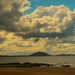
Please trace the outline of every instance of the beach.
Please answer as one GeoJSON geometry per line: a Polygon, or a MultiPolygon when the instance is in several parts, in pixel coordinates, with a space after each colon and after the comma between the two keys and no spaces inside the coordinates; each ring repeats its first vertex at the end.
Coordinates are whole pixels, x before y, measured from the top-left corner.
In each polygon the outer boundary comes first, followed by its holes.
{"type": "Polygon", "coordinates": [[[0,75],[75,75],[75,68],[70,68],[72,67],[68,68],[70,67],[27,67],[25,68],[0,68],[0,75]]]}

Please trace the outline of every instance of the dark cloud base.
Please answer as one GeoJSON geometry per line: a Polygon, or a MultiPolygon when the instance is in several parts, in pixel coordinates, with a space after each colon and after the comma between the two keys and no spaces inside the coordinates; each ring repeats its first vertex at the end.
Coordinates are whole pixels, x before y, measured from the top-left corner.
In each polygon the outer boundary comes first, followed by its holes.
{"type": "Polygon", "coordinates": [[[2,44],[6,39],[7,38],[0,38],[0,44],[2,44]]]}
{"type": "Polygon", "coordinates": [[[14,3],[13,2],[12,7],[10,11],[8,10],[3,10],[2,4],[0,2],[0,7],[1,5],[0,10],[0,30],[4,30],[8,31],[13,32],[17,31],[17,29],[14,23],[14,22],[18,22],[20,17],[22,16],[22,14],[19,10],[20,6],[20,4],[14,3]]]}
{"type": "Polygon", "coordinates": [[[22,37],[27,39],[28,38],[45,38],[49,37],[52,38],[56,38],[57,37],[62,38],[67,36],[66,33],[57,33],[55,32],[51,33],[47,33],[35,32],[30,32],[32,33],[24,34],[17,34],[15,35],[21,36],[22,36],[22,37]]]}

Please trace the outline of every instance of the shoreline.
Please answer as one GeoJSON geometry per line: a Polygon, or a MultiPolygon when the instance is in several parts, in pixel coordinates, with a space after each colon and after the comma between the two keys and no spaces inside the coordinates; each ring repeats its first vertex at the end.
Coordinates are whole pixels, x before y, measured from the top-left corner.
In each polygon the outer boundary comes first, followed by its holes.
{"type": "Polygon", "coordinates": [[[18,75],[16,74],[21,75],[75,75],[75,68],[69,67],[71,68],[63,67],[27,67],[23,68],[0,68],[0,74],[3,75],[18,75]]]}

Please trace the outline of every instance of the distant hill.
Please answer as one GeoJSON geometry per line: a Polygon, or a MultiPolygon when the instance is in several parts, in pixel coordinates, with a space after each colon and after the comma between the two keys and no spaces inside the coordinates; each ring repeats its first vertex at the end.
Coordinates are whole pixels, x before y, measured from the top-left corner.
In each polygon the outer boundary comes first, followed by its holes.
{"type": "Polygon", "coordinates": [[[44,52],[37,52],[30,55],[31,56],[50,56],[50,55],[44,52]]]}
{"type": "Polygon", "coordinates": [[[75,56],[75,54],[59,54],[61,55],[57,55],[60,56],[75,56]]]}
{"type": "Polygon", "coordinates": [[[23,57],[36,56],[75,56],[75,54],[64,54],[54,55],[50,55],[44,52],[36,52],[30,55],[0,55],[0,57],[23,57]]]}

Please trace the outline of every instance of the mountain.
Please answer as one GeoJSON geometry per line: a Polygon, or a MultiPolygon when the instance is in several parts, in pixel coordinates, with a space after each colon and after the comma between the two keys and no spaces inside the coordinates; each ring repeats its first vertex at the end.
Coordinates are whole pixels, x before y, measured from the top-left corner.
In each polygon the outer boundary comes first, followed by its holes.
{"type": "Polygon", "coordinates": [[[59,54],[61,55],[57,55],[60,56],[75,56],[75,54],[59,54]]]}
{"type": "Polygon", "coordinates": [[[50,55],[44,52],[37,52],[30,55],[31,56],[50,56],[50,55]]]}

